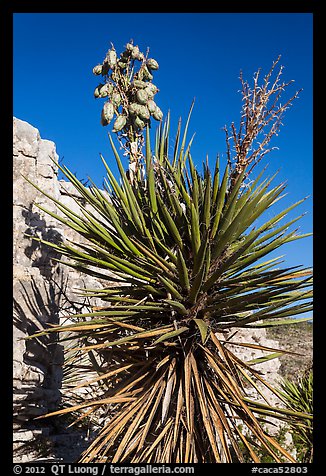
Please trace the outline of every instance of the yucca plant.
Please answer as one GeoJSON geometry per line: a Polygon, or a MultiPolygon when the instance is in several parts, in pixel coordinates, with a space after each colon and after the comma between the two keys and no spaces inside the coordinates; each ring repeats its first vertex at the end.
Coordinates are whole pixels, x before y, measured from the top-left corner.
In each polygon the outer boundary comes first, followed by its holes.
{"type": "MultiPolygon", "coordinates": [[[[282,393],[285,399],[286,407],[292,410],[313,414],[313,373],[312,369],[308,369],[300,376],[293,381],[287,378],[281,382],[282,393]]],[[[296,445],[300,454],[300,462],[311,462],[313,454],[313,424],[311,420],[298,425],[296,421],[292,426],[290,419],[289,423],[292,428],[292,435],[294,442],[296,445]]]]}
{"type": "MultiPolygon", "coordinates": [[[[101,396],[49,414],[53,416],[78,411],[80,420],[104,407],[108,416],[97,436],[80,458],[80,462],[179,463],[244,462],[243,447],[255,463],[260,460],[252,441],[267,451],[276,462],[296,460],[265,430],[268,418],[300,424],[312,418],[309,413],[271,405],[264,394],[264,388],[285,402],[284,396],[269,384],[251,362],[240,360],[228,346],[236,344],[236,331],[240,328],[248,329],[294,322],[288,318],[311,310],[311,269],[280,268],[280,259],[267,256],[284,244],[303,236],[287,229],[299,218],[281,222],[303,199],[263,222],[262,217],[283,195],[285,184],[271,185],[276,176],[264,178],[265,169],[250,183],[246,183],[251,162],[243,151],[233,160],[229,151],[228,164],[222,168],[218,159],[212,172],[206,160],[201,171],[197,169],[191,154],[191,141],[186,141],[190,115],[182,133],[179,121],[172,157],[169,156],[170,117],[159,126],[153,147],[148,126],[146,132],[143,172],[136,180],[130,181],[113,140],[109,138],[120,176],[116,178],[102,156],[107,173],[104,191],[93,185],[86,187],[64,166],[57,166],[85,200],[86,206],[79,204],[80,214],[76,213],[43,191],[48,198],[55,202],[61,214],[56,215],[39,205],[40,209],[50,214],[80,234],[82,242],[45,243],[61,254],[63,263],[106,282],[102,289],[84,289],[84,296],[102,298],[103,306],[94,307],[87,313],[70,316],[75,322],[50,328],[33,336],[57,332],[67,340],[75,340],[74,357],[89,354],[96,374],[79,382],[78,388],[96,384],[101,396]],[[256,391],[257,398],[247,396],[256,391]]],[[[282,351],[248,342],[239,345],[267,352],[266,359],[280,355],[282,351]]],[[[253,119],[248,110],[248,121],[253,119]]]]}

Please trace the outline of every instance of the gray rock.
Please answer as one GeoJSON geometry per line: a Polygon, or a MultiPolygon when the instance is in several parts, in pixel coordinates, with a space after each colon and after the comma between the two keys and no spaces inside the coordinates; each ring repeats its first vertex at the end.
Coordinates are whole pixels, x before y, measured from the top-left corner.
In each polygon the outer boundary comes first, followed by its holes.
{"type": "MultiPolygon", "coordinates": [[[[79,296],[76,287],[97,287],[101,284],[93,278],[82,276],[74,270],[64,267],[53,260],[57,255],[51,249],[31,239],[29,235],[52,241],[60,240],[71,233],[67,227],[38,208],[36,204],[43,206],[51,212],[60,213],[55,204],[29,183],[24,176],[34,183],[39,188],[58,200],[73,201],[62,189],[67,188],[71,192],[71,185],[58,180],[58,168],[55,163],[58,159],[55,145],[52,141],[41,139],[38,129],[24,121],[14,118],[13,125],[13,225],[13,292],[14,296],[13,361],[13,376],[14,456],[16,462],[33,460],[38,453],[37,448],[39,436],[44,437],[43,420],[34,420],[35,417],[57,409],[62,397],[61,389],[63,354],[63,347],[47,337],[37,339],[25,340],[29,335],[43,330],[48,323],[59,324],[61,317],[69,310],[88,310],[83,298],[79,296]],[[25,453],[22,444],[26,446],[25,453]]],[[[78,239],[78,234],[73,234],[73,239],[78,239]]]]}
{"type": "Polygon", "coordinates": [[[13,127],[13,139],[14,155],[21,153],[25,156],[35,158],[37,157],[39,148],[40,136],[38,129],[32,126],[28,123],[24,121],[14,118],[13,127]]]}

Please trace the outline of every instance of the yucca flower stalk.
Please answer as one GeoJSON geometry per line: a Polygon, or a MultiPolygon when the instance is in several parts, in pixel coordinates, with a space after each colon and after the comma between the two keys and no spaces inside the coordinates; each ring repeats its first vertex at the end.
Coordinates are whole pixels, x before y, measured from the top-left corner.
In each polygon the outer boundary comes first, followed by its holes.
{"type": "MultiPolygon", "coordinates": [[[[110,143],[119,171],[119,178],[115,177],[106,161],[101,157],[107,172],[105,192],[93,184],[87,188],[65,166],[57,165],[87,203],[77,214],[43,191],[57,206],[61,216],[39,207],[79,233],[84,242],[45,243],[61,254],[60,262],[107,282],[101,289],[84,289],[83,294],[89,298],[100,297],[104,303],[86,313],[69,316],[75,322],[50,328],[33,336],[40,336],[45,333],[57,333],[67,340],[75,340],[74,354],[78,360],[81,354],[92,356],[97,376],[80,381],[78,388],[96,384],[101,395],[77,405],[48,414],[53,416],[79,410],[78,421],[102,408],[109,410],[109,416],[96,437],[80,458],[79,462],[178,463],[244,462],[243,446],[253,462],[260,462],[253,440],[270,454],[276,462],[295,462],[294,458],[269,434],[264,423],[270,419],[301,424],[312,419],[311,413],[284,408],[285,398],[279,390],[271,386],[254,367],[255,362],[239,360],[228,344],[237,344],[236,331],[241,328],[247,329],[298,322],[289,318],[311,310],[311,270],[299,267],[280,268],[280,258],[270,258],[269,254],[283,245],[304,236],[289,228],[301,217],[284,222],[289,212],[302,203],[303,199],[263,222],[261,218],[283,195],[285,184],[272,185],[276,175],[267,178],[265,168],[249,185],[245,184],[249,164],[243,161],[235,174],[230,163],[222,168],[218,159],[213,172],[206,161],[199,172],[191,155],[191,141],[186,140],[190,114],[183,132],[179,121],[172,157],[169,156],[169,116],[159,127],[153,147],[147,126],[144,176],[131,183],[110,134],[110,143]],[[272,406],[264,394],[265,387],[280,400],[280,406],[272,406]],[[249,397],[249,390],[255,390],[257,398],[249,397]],[[239,422],[245,430],[239,431],[239,422]]],[[[267,353],[265,360],[281,355],[282,351],[248,342],[240,345],[267,353]]]]}
{"type": "Polygon", "coordinates": [[[151,118],[160,121],[164,115],[154,100],[155,95],[160,90],[153,82],[153,73],[160,68],[155,59],[148,57],[149,49],[144,55],[131,39],[126,45],[119,57],[113,44],[106,54],[104,61],[93,68],[93,73],[97,76],[101,75],[102,82],[97,86],[94,92],[94,98],[106,98],[101,115],[101,125],[108,126],[115,117],[112,131],[116,133],[120,144],[129,158],[129,177],[132,182],[135,175],[140,175],[143,164],[144,127],[151,127],[151,118]]]}

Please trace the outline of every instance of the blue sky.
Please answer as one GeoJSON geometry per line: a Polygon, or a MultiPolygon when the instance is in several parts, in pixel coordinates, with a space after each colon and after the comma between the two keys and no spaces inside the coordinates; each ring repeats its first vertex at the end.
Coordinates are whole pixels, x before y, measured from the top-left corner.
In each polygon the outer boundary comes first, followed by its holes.
{"type": "MultiPolygon", "coordinates": [[[[269,213],[273,214],[305,196],[311,195],[291,216],[308,212],[300,222],[300,232],[305,233],[312,231],[312,168],[312,111],[313,15],[308,13],[54,13],[15,13],[14,18],[14,91],[13,104],[14,116],[26,121],[39,129],[42,138],[55,141],[60,159],[81,179],[89,176],[100,186],[105,172],[99,157],[100,152],[115,169],[107,135],[109,128],[100,126],[100,114],[104,100],[94,99],[93,92],[99,81],[92,73],[93,66],[103,60],[111,42],[120,53],[131,38],[145,52],[149,46],[151,56],[159,62],[160,68],[155,74],[154,81],[161,91],[154,98],[164,113],[171,112],[172,140],[179,116],[185,122],[191,103],[195,97],[195,105],[188,135],[196,134],[192,149],[193,159],[199,164],[208,156],[212,165],[218,153],[225,158],[225,144],[223,126],[232,122],[238,123],[241,103],[239,71],[251,82],[255,72],[260,68],[262,77],[267,73],[274,60],[281,54],[280,64],[284,65],[283,80],[296,80],[287,93],[293,95],[297,89],[304,89],[286,114],[279,135],[272,143],[279,149],[266,156],[264,164],[269,163],[269,174],[280,168],[278,182],[288,180],[287,196],[269,213]]],[[[284,246],[287,265],[302,264],[309,267],[312,263],[312,238],[306,238],[284,246]]]]}

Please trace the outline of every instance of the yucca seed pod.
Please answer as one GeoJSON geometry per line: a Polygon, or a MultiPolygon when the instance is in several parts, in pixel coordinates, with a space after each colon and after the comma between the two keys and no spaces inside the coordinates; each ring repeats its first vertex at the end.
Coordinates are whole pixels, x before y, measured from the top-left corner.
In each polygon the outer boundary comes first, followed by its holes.
{"type": "Polygon", "coordinates": [[[108,89],[108,94],[110,95],[114,92],[114,88],[115,89],[113,84],[111,83],[106,83],[107,91],[108,89]]]}
{"type": "Polygon", "coordinates": [[[157,61],[155,59],[151,58],[149,58],[146,62],[147,67],[151,70],[157,70],[159,69],[159,65],[157,61]]]}
{"type": "Polygon", "coordinates": [[[108,96],[108,90],[105,86],[103,87],[99,90],[99,96],[100,98],[104,98],[108,96]]]}
{"type": "Polygon", "coordinates": [[[156,94],[159,90],[155,84],[149,82],[148,84],[147,82],[146,88],[152,92],[154,94],[156,94]]]}
{"type": "Polygon", "coordinates": [[[131,103],[128,108],[130,114],[137,115],[139,112],[141,105],[137,103],[131,103]]]}
{"type": "Polygon", "coordinates": [[[145,105],[140,105],[139,110],[139,114],[138,112],[139,117],[143,120],[147,120],[150,119],[150,113],[148,109],[145,105]]]}
{"type": "Polygon", "coordinates": [[[157,105],[156,108],[156,109],[152,115],[154,119],[158,120],[156,121],[161,121],[163,117],[163,112],[161,110],[157,105]]]}
{"type": "Polygon", "coordinates": [[[94,97],[96,98],[100,97],[100,92],[101,88],[105,85],[101,83],[102,84],[100,84],[95,88],[94,93],[94,97]]]}
{"type": "Polygon", "coordinates": [[[115,91],[116,92],[113,92],[111,96],[111,100],[112,104],[116,107],[119,107],[121,103],[122,99],[121,96],[119,92],[115,91]]]}
{"type": "Polygon", "coordinates": [[[103,65],[100,64],[96,65],[93,69],[93,74],[98,75],[102,74],[102,66],[103,65]]]}
{"type": "Polygon", "coordinates": [[[139,48],[138,46],[133,46],[132,50],[131,51],[131,57],[134,59],[138,59],[139,53],[140,53],[139,48]]]}
{"type": "Polygon", "coordinates": [[[134,46],[133,44],[129,42],[129,43],[126,44],[126,50],[130,52],[133,50],[134,46]]]}
{"type": "Polygon", "coordinates": [[[114,107],[112,103],[110,102],[106,102],[103,107],[102,111],[102,115],[101,117],[103,121],[105,124],[101,123],[104,125],[106,125],[110,123],[114,116],[114,107]]]}
{"type": "Polygon", "coordinates": [[[136,128],[142,129],[144,128],[146,124],[145,121],[144,121],[138,116],[136,116],[134,120],[134,124],[136,128]]]}
{"type": "Polygon", "coordinates": [[[126,116],[122,115],[119,115],[114,123],[113,130],[114,132],[118,132],[118,131],[122,130],[125,125],[127,120],[126,116]]]}
{"type": "Polygon", "coordinates": [[[148,99],[148,95],[145,90],[141,89],[139,89],[136,94],[137,100],[139,104],[141,104],[145,105],[147,102],[149,98],[148,99]]]}
{"type": "Polygon", "coordinates": [[[152,89],[151,89],[147,87],[145,87],[144,90],[147,94],[148,95],[148,99],[151,100],[154,98],[154,94],[155,94],[152,89]]]}
{"type": "Polygon", "coordinates": [[[107,56],[106,58],[109,65],[111,69],[113,69],[117,62],[117,55],[115,50],[114,49],[110,49],[107,54],[107,56]]]}
{"type": "Polygon", "coordinates": [[[145,65],[141,68],[143,72],[143,78],[150,80],[154,79],[153,78],[153,76],[150,72],[146,65],[145,65]]]}
{"type": "Polygon", "coordinates": [[[112,94],[113,90],[113,86],[111,83],[107,83],[99,87],[99,97],[103,98],[108,96],[112,94]]]}
{"type": "Polygon", "coordinates": [[[147,103],[147,107],[149,112],[151,113],[149,114],[153,114],[155,111],[157,107],[156,103],[152,100],[149,100],[147,103]]]}
{"type": "Polygon", "coordinates": [[[136,79],[135,79],[132,84],[138,89],[144,89],[147,85],[149,83],[136,79]]]}
{"type": "Polygon", "coordinates": [[[140,61],[143,61],[145,58],[144,54],[140,52],[138,55],[137,59],[140,61]]]}

